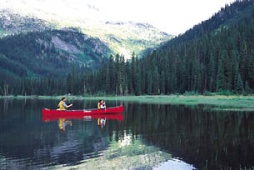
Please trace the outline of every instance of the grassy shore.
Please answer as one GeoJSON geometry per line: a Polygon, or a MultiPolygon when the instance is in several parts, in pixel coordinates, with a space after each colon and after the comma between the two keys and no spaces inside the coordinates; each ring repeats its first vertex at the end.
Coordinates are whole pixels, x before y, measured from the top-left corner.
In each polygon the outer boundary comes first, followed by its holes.
{"type": "MultiPolygon", "coordinates": [[[[219,95],[208,96],[200,95],[187,95],[189,96],[183,95],[160,95],[156,96],[130,96],[108,97],[103,97],[104,100],[115,100],[133,102],[145,103],[158,104],[164,104],[185,105],[211,105],[215,107],[214,109],[225,110],[233,110],[250,111],[254,111],[254,96],[239,96],[233,95],[229,96],[219,95]]],[[[102,98],[100,97],[89,97],[86,99],[96,99],[98,100],[102,98]]]]}
{"type": "MultiPolygon", "coordinates": [[[[219,109],[223,109],[223,110],[227,109],[232,110],[237,110],[254,111],[254,96],[228,95],[230,96],[220,95],[213,95],[209,96],[199,95],[155,95],[133,96],[113,96],[115,97],[104,96],[98,97],[90,96],[86,97],[82,96],[74,96],[68,95],[67,97],[68,99],[79,100],[98,100],[103,99],[106,101],[114,101],[118,100],[119,101],[134,102],[143,103],[160,104],[164,104],[187,105],[201,105],[199,104],[207,105],[211,105],[215,106],[219,109]]],[[[60,100],[62,96],[0,96],[0,98],[20,98],[20,99],[24,98],[53,99],[60,100]]]]}

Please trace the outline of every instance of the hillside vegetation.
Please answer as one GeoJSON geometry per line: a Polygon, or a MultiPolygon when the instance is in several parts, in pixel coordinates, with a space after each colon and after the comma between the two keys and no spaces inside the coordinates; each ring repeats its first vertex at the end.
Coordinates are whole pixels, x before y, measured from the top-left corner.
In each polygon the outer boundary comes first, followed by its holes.
{"type": "MultiPolygon", "coordinates": [[[[229,93],[251,94],[254,89],[254,51],[253,43],[254,41],[254,5],[253,1],[247,0],[233,2],[234,3],[224,8],[209,19],[195,26],[183,34],[154,49],[145,56],[141,58],[136,58],[134,52],[130,61],[126,61],[124,55],[120,54],[115,54],[109,55],[109,60],[104,62],[100,68],[94,72],[81,72],[75,66],[72,70],[59,86],[59,81],[51,79],[46,80],[36,79],[25,79],[23,83],[13,86],[2,81],[0,84],[5,94],[11,93],[16,94],[49,94],[70,93],[76,95],[111,94],[118,95],[127,95],[131,94],[138,95],[146,94],[150,95],[180,93],[194,93],[209,94],[210,92],[229,93]],[[41,89],[40,85],[43,84],[49,90],[41,89]],[[27,90],[23,90],[25,86],[27,90]]],[[[115,41],[120,40],[115,37],[110,37],[115,41]]]]}
{"type": "Polygon", "coordinates": [[[124,55],[127,60],[132,53],[139,57],[145,49],[149,48],[154,49],[157,45],[173,37],[160,31],[149,24],[128,22],[98,22],[95,24],[88,23],[85,21],[56,19],[46,20],[43,16],[43,11],[37,11],[38,16],[32,14],[24,15],[16,11],[8,9],[0,11],[0,74],[1,78],[0,83],[0,94],[27,94],[36,93],[45,94],[52,93],[54,88],[61,89],[60,91],[64,91],[68,88],[62,85],[66,83],[66,78],[75,71],[80,76],[85,74],[89,71],[98,70],[103,63],[107,63],[111,54],[114,55],[117,53],[124,55]],[[29,90],[34,86],[40,87],[45,86],[52,90],[29,90]],[[41,85],[36,85],[38,83],[41,85]]]}
{"type": "Polygon", "coordinates": [[[145,57],[140,59],[133,58],[131,63],[126,62],[119,56],[115,56],[114,62],[101,68],[96,78],[94,75],[87,76],[87,82],[96,81],[92,86],[88,83],[87,84],[92,94],[98,92],[99,88],[103,92],[111,94],[121,94],[119,95],[133,94],[137,95],[144,94],[161,94],[184,93],[198,93],[205,94],[211,92],[251,94],[254,89],[254,48],[253,44],[254,40],[254,1],[244,0],[242,1],[237,1],[231,5],[226,7],[217,13],[210,19],[195,26],[184,34],[177,37],[164,44],[145,57]],[[104,82],[104,86],[100,86],[101,82],[104,82]]]}
{"type": "Polygon", "coordinates": [[[1,69],[5,69],[6,71],[11,72],[18,77],[31,77],[35,76],[56,77],[63,77],[66,73],[63,72],[70,70],[74,66],[84,70],[93,70],[99,67],[102,60],[106,58],[106,56],[110,54],[110,50],[104,43],[97,39],[91,38],[84,34],[80,33],[75,30],[68,30],[63,31],[59,30],[54,30],[50,31],[38,32],[33,32],[25,34],[21,34],[10,36],[0,39],[0,51],[1,69]]]}

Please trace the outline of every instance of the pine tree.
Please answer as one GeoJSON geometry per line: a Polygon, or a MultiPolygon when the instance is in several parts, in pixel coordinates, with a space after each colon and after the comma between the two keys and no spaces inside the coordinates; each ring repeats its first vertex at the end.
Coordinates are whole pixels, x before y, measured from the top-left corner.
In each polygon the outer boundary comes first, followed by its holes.
{"type": "Polygon", "coordinates": [[[226,90],[226,85],[224,71],[223,62],[221,58],[219,61],[218,70],[216,82],[216,91],[221,91],[226,90]]]}

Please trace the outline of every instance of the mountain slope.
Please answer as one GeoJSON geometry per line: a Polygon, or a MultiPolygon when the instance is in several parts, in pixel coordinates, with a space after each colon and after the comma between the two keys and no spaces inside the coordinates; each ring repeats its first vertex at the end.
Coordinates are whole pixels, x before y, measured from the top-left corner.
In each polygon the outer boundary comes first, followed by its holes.
{"type": "Polygon", "coordinates": [[[244,0],[240,1],[237,1],[229,6],[227,6],[217,13],[211,18],[195,26],[184,34],[173,39],[161,46],[145,59],[143,65],[147,65],[151,68],[157,68],[156,73],[164,74],[165,78],[163,78],[165,82],[161,82],[164,86],[163,88],[166,93],[180,93],[189,92],[189,91],[202,93],[209,92],[216,92],[227,91],[239,93],[251,93],[254,89],[254,77],[252,73],[254,72],[254,49],[253,45],[254,39],[254,2],[249,0],[244,0]],[[146,62],[154,61],[155,59],[156,62],[147,64],[146,62]],[[157,61],[156,58],[161,58],[157,61]]]}
{"type": "Polygon", "coordinates": [[[17,34],[30,32],[37,31],[42,31],[52,29],[54,29],[54,26],[43,20],[37,18],[27,17],[23,17],[16,13],[13,13],[8,10],[0,10],[0,38],[11,35],[15,35],[17,34]]]}
{"type": "Polygon", "coordinates": [[[144,23],[126,22],[112,22],[106,21],[108,22],[103,22],[91,25],[86,27],[81,25],[79,27],[83,32],[94,37],[99,37],[102,41],[106,42],[112,51],[116,54],[124,55],[126,58],[130,58],[134,51],[137,55],[142,55],[144,50],[150,48],[154,48],[164,42],[173,38],[173,36],[161,31],[149,24],[144,23]]]}
{"type": "MultiPolygon", "coordinates": [[[[53,84],[46,81],[34,80],[35,86],[14,83],[10,85],[15,94],[48,94],[66,92],[74,94],[112,94],[123,95],[134,94],[138,95],[143,94],[148,94],[197,93],[210,94],[210,92],[219,92],[225,94],[234,93],[249,94],[254,92],[254,48],[253,44],[254,40],[254,2],[249,0],[237,1],[231,5],[224,8],[208,20],[197,25],[185,33],[165,43],[151,52],[145,57],[138,59],[133,57],[131,62],[127,62],[122,56],[116,55],[115,62],[112,58],[96,72],[88,73],[84,75],[72,74],[65,78],[65,84],[56,80],[53,84]],[[42,92],[36,85],[41,86],[41,84],[46,85],[49,89],[42,92]],[[26,86],[27,90],[21,90],[25,88],[26,86]],[[51,85],[56,83],[57,86],[51,85]]],[[[51,33],[53,36],[46,41],[49,42],[46,47],[55,55],[54,59],[63,59],[61,55],[57,56],[59,50],[65,58],[71,58],[70,61],[74,59],[60,49],[65,49],[61,42],[67,43],[71,40],[76,40],[69,35],[68,42],[63,39],[65,33],[61,34],[58,38],[52,38],[58,35],[51,33]],[[57,44],[58,50],[54,51],[51,44],[57,44]]],[[[38,46],[41,52],[39,56],[45,57],[49,57],[41,40],[43,36],[37,42],[42,46],[38,46]]],[[[16,68],[24,68],[25,64],[21,65],[23,56],[12,61],[5,60],[11,64],[18,61],[16,68]]],[[[1,57],[12,56],[13,51],[9,49],[3,48],[1,57]]],[[[70,41],[69,52],[75,53],[77,49],[72,47],[75,42],[70,41]]],[[[122,42],[117,36],[110,35],[113,42],[122,42]]],[[[0,87],[8,87],[4,81],[0,79],[0,87]]],[[[113,26],[122,24],[120,23],[104,23],[113,26]]],[[[83,31],[80,26],[77,32],[79,35],[83,31]]],[[[119,35],[125,36],[125,32],[119,32],[119,35]]],[[[51,63],[65,61],[63,60],[55,60],[51,63]]],[[[104,40],[102,44],[108,45],[104,40]]],[[[17,44],[17,46],[22,46],[22,43],[17,44]]],[[[16,52],[19,53],[19,49],[15,49],[16,52]]],[[[46,62],[51,58],[45,58],[46,62]]],[[[5,38],[4,43],[8,42],[5,38]]],[[[137,25],[139,27],[145,25],[137,25]]],[[[31,84],[29,80],[26,82],[31,84]]]]}
{"type": "Polygon", "coordinates": [[[225,8],[221,9],[221,11],[219,11],[210,18],[196,25],[192,28],[187,31],[183,34],[178,36],[164,44],[165,46],[178,43],[185,42],[196,39],[201,38],[207,34],[212,33],[219,33],[222,29],[226,29],[230,27],[239,21],[244,20],[253,15],[253,2],[249,0],[244,0],[240,1],[237,1],[229,6],[230,5],[226,5],[225,8]]]}
{"type": "Polygon", "coordinates": [[[184,34],[175,38],[154,50],[145,57],[138,59],[133,58],[131,62],[122,63],[121,57],[114,64],[113,62],[108,66],[101,67],[99,71],[98,77],[94,77],[94,74],[89,74],[84,82],[89,82],[89,80],[95,80],[92,86],[88,83],[85,86],[91,88],[90,93],[95,93],[99,90],[103,93],[126,95],[130,94],[141,95],[146,94],[150,95],[169,94],[180,94],[184,93],[191,94],[201,94],[210,95],[214,92],[222,94],[253,94],[254,90],[254,48],[253,44],[254,40],[254,2],[249,0],[237,1],[231,5],[221,10],[210,19],[201,23],[188,31],[184,34]],[[100,84],[101,81],[107,83],[103,88],[100,84]],[[108,73],[107,77],[99,73],[108,73]]]}
{"type": "Polygon", "coordinates": [[[62,77],[70,72],[74,65],[76,69],[87,70],[93,70],[99,67],[102,61],[107,58],[111,51],[104,43],[97,39],[92,38],[77,31],[69,29],[70,30],[57,30],[38,32],[33,32],[11,36],[0,39],[0,57],[1,63],[0,65],[2,70],[7,70],[4,72],[10,72],[18,77],[32,77],[36,76],[55,77],[62,77]]]}
{"type": "MultiPolygon", "coordinates": [[[[18,12],[10,9],[0,10],[0,43],[1,67],[2,73],[19,77],[40,76],[63,76],[65,72],[69,73],[74,64],[85,70],[94,70],[98,68],[103,60],[107,60],[111,54],[118,54],[123,55],[129,59],[134,51],[138,55],[142,54],[143,50],[157,46],[161,42],[168,40],[171,36],[159,31],[159,30],[148,24],[128,22],[101,22],[91,23],[84,20],[80,21],[74,20],[68,20],[65,22],[58,18],[46,21],[47,17],[43,17],[42,12],[37,13],[38,17],[31,14],[22,15],[18,12]]],[[[4,5],[0,7],[5,8],[4,5]]]]}
{"type": "MultiPolygon", "coordinates": [[[[69,27],[78,29],[81,32],[94,38],[97,38],[104,42],[111,49],[114,54],[118,54],[123,55],[127,58],[130,58],[133,52],[139,55],[141,55],[143,51],[148,48],[152,48],[167,40],[171,39],[173,36],[161,31],[154,27],[148,24],[143,23],[125,22],[99,21],[95,21],[91,22],[85,18],[70,18],[67,16],[62,16],[54,15],[45,11],[41,10],[33,11],[19,11],[15,8],[5,8],[6,3],[1,6],[2,10],[0,10],[0,36],[4,36],[23,32],[36,31],[41,31],[51,29],[61,30],[69,27]]],[[[30,3],[25,1],[23,2],[28,4],[30,3]]]]}

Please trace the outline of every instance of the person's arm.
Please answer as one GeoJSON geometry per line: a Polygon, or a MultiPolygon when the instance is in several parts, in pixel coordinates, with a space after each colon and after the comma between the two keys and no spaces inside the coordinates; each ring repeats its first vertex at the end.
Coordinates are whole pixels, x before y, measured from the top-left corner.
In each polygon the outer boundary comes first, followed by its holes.
{"type": "Polygon", "coordinates": [[[68,108],[74,105],[72,104],[71,104],[67,106],[68,108]]]}
{"type": "Polygon", "coordinates": [[[63,101],[63,105],[66,109],[72,106],[73,104],[68,105],[64,102],[63,101]]]}

